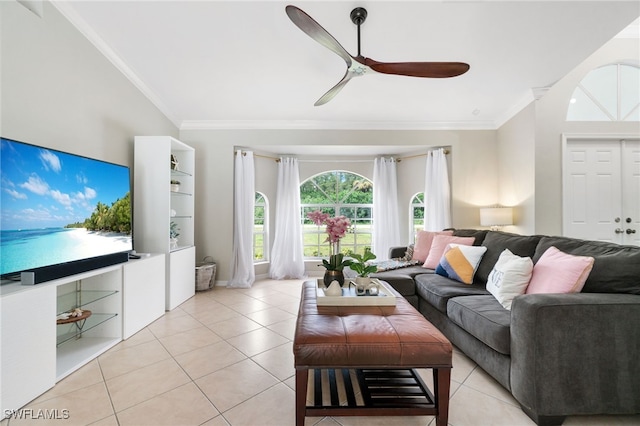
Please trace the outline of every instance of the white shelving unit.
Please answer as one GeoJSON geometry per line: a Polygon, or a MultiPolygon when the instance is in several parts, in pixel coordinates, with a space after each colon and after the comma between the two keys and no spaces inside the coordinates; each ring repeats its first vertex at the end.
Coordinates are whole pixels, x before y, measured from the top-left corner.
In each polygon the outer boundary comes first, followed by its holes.
{"type": "Polygon", "coordinates": [[[124,338],[129,337],[164,314],[165,296],[165,284],[164,255],[156,254],[141,259],[98,269],[34,285],[23,286],[20,282],[4,283],[0,286],[0,322],[2,326],[0,337],[0,419],[10,410],[17,410],[49,389],[57,382],[120,342],[124,338]],[[90,310],[93,314],[82,324],[71,323],[58,325],[55,317],[76,307],[90,310]]]}
{"type": "Polygon", "coordinates": [[[165,310],[171,310],[195,294],[194,202],[195,186],[195,149],[174,138],[167,136],[136,136],[135,142],[134,185],[134,243],[138,252],[164,253],[166,257],[166,297],[165,310]],[[172,221],[179,230],[177,245],[171,245],[169,232],[172,221]],[[180,181],[179,189],[171,188],[171,181],[180,181]],[[174,167],[173,159],[177,160],[177,167],[174,167]]]}

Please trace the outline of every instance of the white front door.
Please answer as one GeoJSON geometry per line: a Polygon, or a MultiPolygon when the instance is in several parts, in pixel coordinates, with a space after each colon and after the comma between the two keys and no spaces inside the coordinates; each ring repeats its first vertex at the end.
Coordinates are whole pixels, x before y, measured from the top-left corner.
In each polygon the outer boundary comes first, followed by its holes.
{"type": "Polygon", "coordinates": [[[622,219],[621,228],[624,232],[622,235],[622,244],[636,245],[640,246],[640,141],[622,141],[622,219]]]}
{"type": "Polygon", "coordinates": [[[564,156],[563,183],[563,235],[571,237],[592,240],[597,240],[621,243],[624,231],[622,230],[621,147],[620,141],[570,140],[566,145],[564,156]]]}

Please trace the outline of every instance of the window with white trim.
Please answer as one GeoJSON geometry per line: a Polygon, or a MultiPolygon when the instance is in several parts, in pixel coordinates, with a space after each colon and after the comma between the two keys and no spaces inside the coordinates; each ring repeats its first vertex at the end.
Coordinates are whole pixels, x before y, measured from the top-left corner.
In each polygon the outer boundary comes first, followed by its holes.
{"type": "Polygon", "coordinates": [[[304,257],[308,259],[327,257],[330,251],[329,243],[325,241],[327,236],[324,226],[317,226],[306,217],[308,213],[315,210],[320,210],[333,216],[346,216],[351,222],[351,227],[348,233],[340,241],[341,252],[345,254],[350,251],[357,253],[364,254],[364,250],[372,245],[372,231],[373,185],[370,180],[362,176],[346,171],[334,170],[314,176],[301,183],[300,189],[301,211],[301,221],[303,228],[303,235],[304,257]]]}
{"type": "Polygon", "coordinates": [[[622,63],[616,63],[603,66],[590,71],[580,82],[573,92],[567,112],[566,121],[640,121],[640,69],[637,65],[622,63]]]}
{"type": "Polygon", "coordinates": [[[411,201],[409,211],[409,227],[410,225],[409,234],[409,241],[414,243],[417,232],[424,229],[425,222],[424,219],[425,206],[424,199],[424,191],[419,193],[415,194],[411,201]]]}
{"type": "Polygon", "coordinates": [[[268,260],[268,203],[265,195],[257,191],[255,194],[254,218],[253,241],[253,256],[254,262],[262,262],[268,260]]]}

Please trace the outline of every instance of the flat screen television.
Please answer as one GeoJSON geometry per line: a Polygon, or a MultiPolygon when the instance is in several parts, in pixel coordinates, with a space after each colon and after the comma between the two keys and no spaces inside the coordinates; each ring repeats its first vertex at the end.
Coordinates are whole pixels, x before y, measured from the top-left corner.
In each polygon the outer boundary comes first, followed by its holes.
{"type": "Polygon", "coordinates": [[[31,284],[127,261],[129,252],[133,250],[130,168],[124,166],[4,138],[0,138],[0,274],[3,280],[15,280],[21,277],[25,285],[24,272],[37,273],[36,282],[26,283],[31,284]]]}

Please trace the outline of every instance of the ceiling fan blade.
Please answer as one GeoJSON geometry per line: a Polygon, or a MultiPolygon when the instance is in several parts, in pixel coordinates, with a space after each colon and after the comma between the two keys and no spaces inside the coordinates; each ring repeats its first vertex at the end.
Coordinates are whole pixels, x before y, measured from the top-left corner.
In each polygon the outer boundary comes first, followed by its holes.
{"type": "Polygon", "coordinates": [[[368,58],[364,58],[364,63],[372,69],[380,73],[401,75],[418,77],[437,78],[446,78],[458,76],[467,72],[470,68],[469,64],[458,62],[412,62],[390,63],[379,62],[368,58]]]}
{"type": "Polygon", "coordinates": [[[353,76],[352,72],[347,71],[343,78],[333,87],[328,91],[320,98],[315,102],[314,106],[319,106],[325,104],[335,97],[340,91],[349,81],[353,76]]]}
{"type": "Polygon", "coordinates": [[[289,4],[286,8],[286,12],[292,22],[313,39],[319,43],[337,54],[344,59],[348,66],[350,66],[352,62],[352,56],[340,45],[336,39],[332,36],[310,16],[300,9],[289,4]]]}

